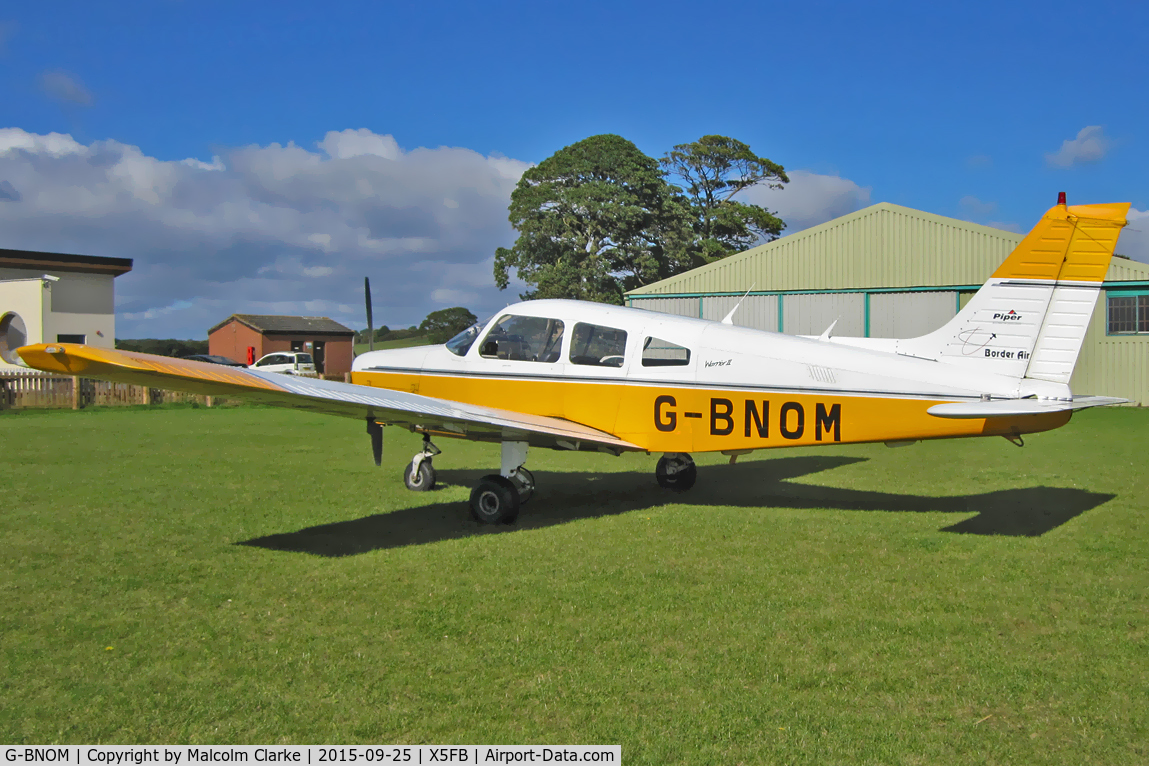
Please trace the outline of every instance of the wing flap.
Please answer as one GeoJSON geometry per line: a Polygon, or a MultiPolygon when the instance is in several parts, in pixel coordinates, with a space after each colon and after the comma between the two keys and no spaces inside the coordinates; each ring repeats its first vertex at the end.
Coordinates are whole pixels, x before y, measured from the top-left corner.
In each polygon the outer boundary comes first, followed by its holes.
{"type": "Polygon", "coordinates": [[[638,446],[601,431],[570,421],[450,401],[399,391],[242,368],[230,368],[209,363],[79,345],[58,343],[22,347],[16,351],[30,367],[50,372],[216,396],[223,396],[359,419],[373,419],[381,423],[435,431],[447,435],[484,441],[523,440],[534,446],[578,449],[584,444],[619,451],[642,450],[638,446]]]}

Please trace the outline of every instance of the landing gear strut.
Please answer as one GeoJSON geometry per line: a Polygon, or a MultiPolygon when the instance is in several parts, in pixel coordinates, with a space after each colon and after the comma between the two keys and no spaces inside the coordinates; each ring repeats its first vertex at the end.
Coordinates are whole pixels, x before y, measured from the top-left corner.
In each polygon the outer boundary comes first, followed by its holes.
{"type": "Polygon", "coordinates": [[[655,475],[658,483],[661,487],[677,491],[685,491],[690,489],[695,483],[697,476],[697,470],[694,462],[690,455],[685,453],[666,453],[657,463],[655,475]]]}
{"type": "Polygon", "coordinates": [[[484,476],[470,494],[470,506],[473,516],[482,523],[495,524],[511,524],[517,517],[520,507],[532,497],[535,489],[534,476],[523,466],[527,457],[529,445],[525,442],[502,442],[501,473],[484,476]]]}
{"type": "Polygon", "coordinates": [[[429,491],[435,487],[436,475],[432,462],[434,456],[441,454],[441,450],[432,443],[428,434],[423,434],[423,449],[414,456],[411,462],[404,470],[404,483],[408,490],[415,491],[429,491]]]}

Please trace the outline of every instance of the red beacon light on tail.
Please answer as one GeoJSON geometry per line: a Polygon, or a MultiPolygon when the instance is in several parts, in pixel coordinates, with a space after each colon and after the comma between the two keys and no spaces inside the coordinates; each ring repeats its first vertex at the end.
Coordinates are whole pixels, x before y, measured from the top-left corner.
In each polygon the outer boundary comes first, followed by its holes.
{"type": "Polygon", "coordinates": [[[1058,193],[1058,197],[1057,204],[1063,206],[1067,204],[1066,197],[1066,192],[1062,191],[1058,193]]]}

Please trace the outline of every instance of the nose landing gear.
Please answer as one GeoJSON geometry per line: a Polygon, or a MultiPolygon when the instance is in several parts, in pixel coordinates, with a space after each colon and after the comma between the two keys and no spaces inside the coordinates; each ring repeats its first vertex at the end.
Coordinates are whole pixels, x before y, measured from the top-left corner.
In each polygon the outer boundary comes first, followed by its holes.
{"type": "Polygon", "coordinates": [[[441,450],[432,443],[428,434],[423,434],[423,448],[404,469],[404,483],[408,490],[415,491],[428,491],[434,488],[436,476],[432,461],[433,456],[441,454],[441,450]]]}

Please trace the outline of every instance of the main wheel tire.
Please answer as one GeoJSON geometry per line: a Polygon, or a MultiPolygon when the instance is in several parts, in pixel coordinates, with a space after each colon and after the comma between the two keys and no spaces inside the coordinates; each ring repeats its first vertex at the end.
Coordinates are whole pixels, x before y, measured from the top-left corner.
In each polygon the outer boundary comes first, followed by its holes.
{"type": "Polygon", "coordinates": [[[696,465],[692,461],[684,468],[672,474],[668,470],[671,461],[665,456],[659,459],[656,468],[656,480],[661,487],[677,491],[686,491],[693,487],[696,481],[697,475],[696,465]]]}
{"type": "Polygon", "coordinates": [[[524,468],[520,467],[517,471],[513,482],[519,495],[519,505],[525,504],[532,498],[536,488],[534,476],[530,471],[524,468]]]}
{"type": "Polygon", "coordinates": [[[488,475],[482,479],[472,491],[470,497],[470,508],[475,519],[485,524],[509,524],[516,520],[520,505],[518,489],[512,481],[500,475],[488,475]]]}
{"type": "Polygon", "coordinates": [[[430,459],[424,459],[419,466],[418,471],[413,471],[411,462],[404,468],[404,482],[407,489],[413,491],[428,491],[434,488],[436,480],[436,473],[434,468],[430,459]]]}

